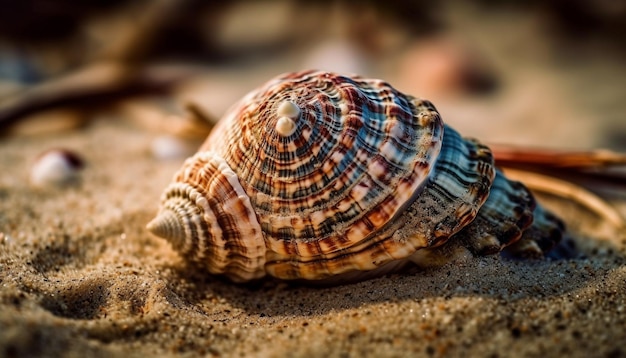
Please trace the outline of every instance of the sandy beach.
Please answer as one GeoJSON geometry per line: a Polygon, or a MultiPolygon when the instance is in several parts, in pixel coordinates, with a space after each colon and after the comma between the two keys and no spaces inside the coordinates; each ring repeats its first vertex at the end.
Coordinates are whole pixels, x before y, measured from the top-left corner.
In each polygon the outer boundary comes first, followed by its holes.
{"type": "MultiPolygon", "coordinates": [[[[0,137],[0,357],[407,357],[626,357],[626,230],[600,219],[596,214],[568,199],[538,195],[540,202],[564,219],[580,256],[572,259],[517,261],[494,256],[461,258],[438,268],[412,269],[361,282],[331,287],[315,287],[269,279],[242,285],[209,275],[186,262],[165,242],[144,229],[157,212],[160,195],[185,158],[162,159],[151,149],[160,133],[147,128],[115,102],[82,113],[70,107],[39,113],[53,117],[76,113],[86,117],[80,126],[34,134],[16,133],[0,137]],[[53,148],[63,148],[77,153],[86,163],[76,182],[65,187],[34,187],[28,178],[38,155],[53,148]]],[[[391,56],[370,53],[367,60],[378,65],[362,66],[365,75],[381,76],[402,90],[432,99],[446,121],[463,133],[489,142],[568,149],[608,148],[617,151],[625,149],[624,65],[617,53],[570,39],[567,46],[557,47],[537,26],[541,13],[530,16],[495,12],[483,17],[483,6],[459,16],[449,15],[451,33],[467,35],[494,67],[500,86],[490,94],[463,93],[452,97],[417,86],[425,73],[409,66],[422,57],[422,37],[399,36],[395,27],[375,40],[397,51],[391,56]],[[511,19],[515,20],[515,33],[509,31],[511,19]]],[[[301,68],[313,56],[297,46],[275,59],[267,55],[279,47],[271,41],[232,43],[238,32],[224,34],[223,53],[243,53],[246,47],[266,49],[266,58],[253,65],[206,66],[204,74],[163,102],[194,98],[218,117],[238,97],[278,73],[301,68]]],[[[622,189],[599,188],[598,192],[626,218],[626,197],[622,189]]],[[[137,98],[141,105],[164,98],[137,98]]],[[[347,50],[346,54],[348,65],[357,56],[347,50]]],[[[277,33],[280,41],[287,32],[279,29],[266,36],[277,33]]],[[[254,5],[247,18],[256,18],[254,5]]]]}

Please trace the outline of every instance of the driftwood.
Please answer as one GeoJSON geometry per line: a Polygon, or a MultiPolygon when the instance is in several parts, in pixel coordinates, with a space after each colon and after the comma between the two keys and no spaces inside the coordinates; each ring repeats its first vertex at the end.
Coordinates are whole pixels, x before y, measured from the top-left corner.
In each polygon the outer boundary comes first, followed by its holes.
{"type": "Polygon", "coordinates": [[[140,13],[127,32],[110,42],[83,67],[65,75],[28,87],[0,100],[0,130],[4,130],[24,116],[43,110],[66,105],[75,105],[79,106],[99,101],[116,99],[136,93],[155,92],[165,91],[173,84],[190,74],[190,67],[172,66],[149,66],[144,63],[150,47],[158,38],[158,33],[187,5],[188,1],[154,1],[142,7],[140,13]]]}

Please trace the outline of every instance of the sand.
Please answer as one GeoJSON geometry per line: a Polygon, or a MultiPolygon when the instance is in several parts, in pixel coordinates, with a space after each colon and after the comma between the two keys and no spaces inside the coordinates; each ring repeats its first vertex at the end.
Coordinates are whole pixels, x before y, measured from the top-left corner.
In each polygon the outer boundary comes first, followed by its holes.
{"type": "Polygon", "coordinates": [[[191,268],[162,240],[151,235],[143,228],[156,211],[160,194],[182,160],[160,161],[151,156],[149,148],[154,135],[125,121],[101,117],[85,129],[40,137],[3,137],[0,148],[0,356],[13,357],[42,356],[330,356],[524,356],[617,357],[626,355],[626,243],[623,235],[574,204],[557,200],[546,202],[570,223],[584,257],[570,260],[508,261],[498,256],[460,259],[438,269],[407,271],[349,285],[319,288],[285,283],[269,279],[247,285],[237,285],[191,268]],[[87,164],[80,184],[62,189],[35,189],[28,184],[29,165],[40,152],[53,147],[71,148],[84,157],[87,164]]]}
{"type": "MultiPolygon", "coordinates": [[[[206,274],[186,264],[166,242],[148,233],[144,227],[157,211],[159,196],[183,160],[156,160],[149,150],[156,134],[134,125],[123,116],[99,113],[85,128],[48,135],[0,137],[0,357],[120,357],[184,356],[339,357],[348,356],[519,357],[626,357],[626,235],[572,202],[542,196],[541,201],[565,219],[582,257],[568,260],[510,261],[497,256],[459,259],[437,269],[413,269],[367,281],[335,287],[313,287],[268,279],[241,286],[206,274]],[[55,146],[74,150],[86,160],[79,184],[59,189],[34,189],[28,181],[30,167],[38,154],[55,146]]],[[[470,34],[490,45],[503,80],[501,92],[487,100],[472,97],[458,104],[432,98],[445,119],[462,132],[492,142],[526,144],[568,148],[625,148],[623,65],[622,58],[594,50],[568,52],[536,45],[546,38],[537,29],[536,22],[495,21],[482,13],[465,18],[479,29],[470,34]]],[[[227,105],[254,86],[276,74],[293,68],[275,64],[271,70],[256,68],[254,77],[238,68],[229,73],[217,71],[202,86],[214,86],[205,97],[211,108],[227,105]]],[[[610,192],[610,201],[626,216],[626,194],[610,192]]],[[[403,72],[384,79],[400,84],[407,77],[406,91],[414,93],[409,84],[418,82],[403,72]]]]}

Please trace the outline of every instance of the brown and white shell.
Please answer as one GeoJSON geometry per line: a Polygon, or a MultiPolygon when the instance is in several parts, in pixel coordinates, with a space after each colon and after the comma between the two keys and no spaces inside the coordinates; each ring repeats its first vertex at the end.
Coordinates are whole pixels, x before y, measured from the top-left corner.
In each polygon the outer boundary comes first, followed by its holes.
{"type": "Polygon", "coordinates": [[[229,110],[197,153],[186,161],[164,193],[159,214],[147,227],[151,232],[170,241],[180,254],[213,274],[223,274],[235,281],[245,281],[269,275],[282,279],[331,280],[349,278],[361,279],[392,270],[410,261],[429,266],[429,254],[449,240],[477,255],[494,254],[509,246],[510,254],[516,256],[541,256],[560,240],[564,229],[560,221],[537,206],[531,194],[522,184],[508,180],[495,167],[490,149],[473,139],[464,139],[453,129],[445,125],[432,103],[399,92],[384,81],[337,75],[333,73],[307,71],[279,76],[246,96],[229,110]],[[540,225],[531,227],[534,218],[540,225]]]}

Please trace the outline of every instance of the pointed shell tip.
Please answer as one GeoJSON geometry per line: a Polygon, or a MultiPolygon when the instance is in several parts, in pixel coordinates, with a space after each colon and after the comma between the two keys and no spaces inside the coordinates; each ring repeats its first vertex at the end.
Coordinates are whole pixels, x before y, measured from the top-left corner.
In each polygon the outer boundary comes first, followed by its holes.
{"type": "Polygon", "coordinates": [[[155,235],[171,241],[183,240],[185,237],[185,231],[183,225],[174,213],[168,210],[163,210],[151,221],[146,226],[147,230],[155,235]]]}

